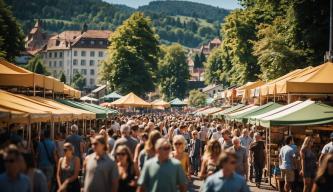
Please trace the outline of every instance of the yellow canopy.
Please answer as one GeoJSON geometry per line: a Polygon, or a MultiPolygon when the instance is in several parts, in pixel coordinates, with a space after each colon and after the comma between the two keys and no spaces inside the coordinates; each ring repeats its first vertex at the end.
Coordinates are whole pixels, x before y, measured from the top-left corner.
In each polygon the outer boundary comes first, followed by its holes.
{"type": "Polygon", "coordinates": [[[23,123],[27,123],[29,120],[29,114],[20,111],[8,109],[0,106],[0,122],[5,123],[3,122],[10,123],[8,122],[23,123]]]}
{"type": "Polygon", "coordinates": [[[0,91],[0,106],[10,109],[12,109],[25,112],[30,114],[31,118],[36,116],[36,118],[33,118],[35,122],[40,122],[52,120],[56,122],[67,121],[69,121],[73,119],[73,117],[72,113],[70,113],[62,109],[58,109],[41,102],[32,99],[27,96],[14,94],[3,91],[0,91]]]}
{"type": "Polygon", "coordinates": [[[301,74],[312,68],[313,67],[308,67],[304,69],[298,69],[291,72],[283,76],[269,82],[261,86],[260,87],[260,95],[263,96],[271,95],[276,94],[276,85],[279,84],[279,85],[282,84],[288,80],[301,74]]]}
{"type": "Polygon", "coordinates": [[[145,101],[131,92],[132,93],[130,93],[111,103],[110,104],[111,106],[124,107],[143,107],[147,108],[151,107],[151,104],[145,101]]]}
{"type": "Polygon", "coordinates": [[[160,99],[156,99],[158,100],[153,101],[151,104],[153,108],[157,109],[161,109],[163,110],[170,107],[170,104],[167,102],[160,99]]]}
{"type": "Polygon", "coordinates": [[[264,82],[259,80],[260,81],[253,82],[249,82],[242,86],[236,89],[237,92],[237,96],[238,95],[242,96],[242,100],[248,100],[246,99],[250,98],[251,93],[251,89],[254,89],[265,84],[264,82]]]}
{"type": "Polygon", "coordinates": [[[96,114],[88,111],[72,107],[69,106],[55,101],[50,99],[39,97],[28,97],[35,100],[36,100],[45,104],[53,107],[59,109],[61,109],[69,113],[72,113],[73,115],[73,119],[84,119],[89,120],[96,119],[96,114]]]}
{"type": "Polygon", "coordinates": [[[284,84],[277,86],[277,92],[278,94],[289,93],[306,93],[310,94],[333,93],[333,63],[329,62],[328,62],[321,65],[311,69],[285,82],[284,84]]]}

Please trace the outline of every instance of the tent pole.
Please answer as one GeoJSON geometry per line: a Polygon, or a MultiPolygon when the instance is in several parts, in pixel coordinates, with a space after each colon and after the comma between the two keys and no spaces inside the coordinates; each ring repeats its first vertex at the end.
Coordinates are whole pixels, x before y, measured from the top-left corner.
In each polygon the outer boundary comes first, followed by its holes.
{"type": "Polygon", "coordinates": [[[269,153],[268,151],[269,157],[269,164],[268,168],[269,167],[268,172],[269,178],[268,176],[269,180],[269,184],[271,187],[271,155],[270,157],[271,153],[271,128],[269,128],[269,153]]]}
{"type": "Polygon", "coordinates": [[[290,93],[288,93],[287,97],[287,101],[289,105],[291,102],[291,97],[290,93]]]}
{"type": "Polygon", "coordinates": [[[28,131],[28,149],[30,149],[31,145],[31,123],[29,123],[27,127],[28,131]]]}
{"type": "Polygon", "coordinates": [[[54,140],[54,127],[55,123],[53,120],[51,123],[51,139],[54,140]]]}

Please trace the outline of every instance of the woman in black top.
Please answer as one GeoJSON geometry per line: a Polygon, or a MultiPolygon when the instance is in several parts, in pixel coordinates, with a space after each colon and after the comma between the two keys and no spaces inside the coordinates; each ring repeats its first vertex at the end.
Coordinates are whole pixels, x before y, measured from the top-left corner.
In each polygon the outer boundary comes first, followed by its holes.
{"type": "Polygon", "coordinates": [[[333,154],[327,154],[324,159],[323,161],[320,165],[318,170],[316,179],[312,189],[312,192],[325,192],[332,191],[333,189],[333,154]]]}
{"type": "Polygon", "coordinates": [[[139,175],[139,172],[133,161],[132,155],[128,147],[124,145],[121,145],[117,147],[115,151],[116,151],[115,155],[118,167],[119,176],[119,180],[118,191],[121,192],[125,192],[123,191],[130,192],[134,192],[136,191],[137,183],[137,179],[139,175]]]}

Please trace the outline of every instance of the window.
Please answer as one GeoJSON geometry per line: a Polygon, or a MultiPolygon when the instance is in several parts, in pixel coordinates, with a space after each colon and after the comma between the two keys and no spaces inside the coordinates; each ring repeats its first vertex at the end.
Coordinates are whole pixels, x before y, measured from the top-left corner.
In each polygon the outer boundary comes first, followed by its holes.
{"type": "Polygon", "coordinates": [[[77,59],[73,59],[73,65],[77,65],[78,64],[77,59]]]}
{"type": "Polygon", "coordinates": [[[77,56],[77,51],[74,51],[74,56],[77,56]]]}
{"type": "Polygon", "coordinates": [[[94,85],[95,83],[95,81],[92,77],[90,80],[90,85],[94,85]]]}
{"type": "Polygon", "coordinates": [[[95,44],[95,41],[90,41],[90,44],[93,45],[95,44]]]}
{"type": "Polygon", "coordinates": [[[99,41],[99,44],[102,45],[105,43],[103,41],[99,41]]]}
{"type": "Polygon", "coordinates": [[[81,39],[80,44],[85,44],[85,42],[86,41],[82,40],[81,39]]]}
{"type": "Polygon", "coordinates": [[[90,69],[90,75],[95,75],[95,73],[94,69],[90,69]]]}
{"type": "Polygon", "coordinates": [[[54,61],[53,63],[53,67],[56,68],[57,66],[57,61],[54,61]]]}
{"type": "Polygon", "coordinates": [[[94,60],[90,60],[89,63],[90,66],[94,66],[95,62],[94,60]]]}
{"type": "Polygon", "coordinates": [[[85,60],[81,60],[81,66],[85,66],[86,65],[86,61],[85,60]]]}
{"type": "Polygon", "coordinates": [[[49,54],[49,58],[52,58],[52,53],[51,52],[47,53],[49,54]]]}
{"type": "Polygon", "coordinates": [[[103,57],[103,51],[99,51],[98,54],[99,57],[103,57]]]}
{"type": "Polygon", "coordinates": [[[78,73],[78,69],[73,69],[73,74],[74,74],[78,73]]]}
{"type": "Polygon", "coordinates": [[[53,62],[49,61],[49,67],[52,67],[52,63],[53,62]]]}
{"type": "Polygon", "coordinates": [[[95,55],[95,51],[90,51],[90,57],[94,57],[95,55]]]}
{"type": "Polygon", "coordinates": [[[54,52],[54,57],[57,58],[57,52],[54,52]]]}
{"type": "Polygon", "coordinates": [[[86,51],[81,51],[81,56],[86,56],[86,51]]]}
{"type": "Polygon", "coordinates": [[[59,61],[59,67],[63,67],[63,62],[61,61],[59,61]]]}
{"type": "Polygon", "coordinates": [[[59,57],[62,58],[63,56],[63,52],[59,52],[59,57]]]}
{"type": "Polygon", "coordinates": [[[87,74],[87,70],[85,69],[81,69],[81,73],[82,75],[86,75],[87,74]]]}

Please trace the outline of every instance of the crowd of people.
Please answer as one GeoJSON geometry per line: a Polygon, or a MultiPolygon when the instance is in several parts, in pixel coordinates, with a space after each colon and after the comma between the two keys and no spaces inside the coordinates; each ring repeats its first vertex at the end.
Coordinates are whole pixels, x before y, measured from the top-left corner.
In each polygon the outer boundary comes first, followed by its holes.
{"type": "MultiPolygon", "coordinates": [[[[101,127],[89,130],[88,134],[82,134],[81,129],[75,124],[71,125],[69,135],[65,135],[63,131],[58,131],[52,141],[49,128],[42,129],[42,134],[36,134],[33,138],[32,145],[29,149],[27,143],[19,133],[8,130],[0,155],[0,191],[7,192],[45,192],[49,191],[68,192],[91,192],[95,191],[130,192],[135,191],[162,192],[188,191],[194,178],[204,180],[200,190],[206,192],[250,192],[247,182],[254,182],[259,189],[263,180],[263,170],[266,164],[267,152],[263,134],[254,129],[244,129],[232,128],[221,121],[187,115],[171,114],[148,114],[144,115],[119,115],[105,121],[101,127]]],[[[311,136],[306,137],[302,146],[295,146],[292,136],[285,137],[285,144],[281,147],[279,157],[279,167],[284,183],[284,192],[293,191],[293,183],[297,174],[303,175],[303,192],[332,191],[333,187],[333,132],[330,142],[323,147],[320,156],[312,150],[313,140],[311,136]],[[300,172],[295,174],[295,162],[300,159],[300,172]]]]}

